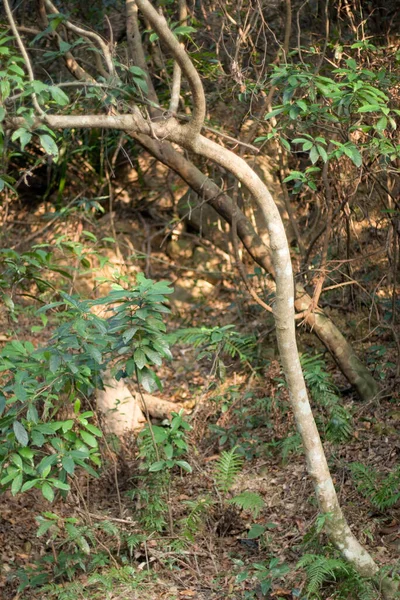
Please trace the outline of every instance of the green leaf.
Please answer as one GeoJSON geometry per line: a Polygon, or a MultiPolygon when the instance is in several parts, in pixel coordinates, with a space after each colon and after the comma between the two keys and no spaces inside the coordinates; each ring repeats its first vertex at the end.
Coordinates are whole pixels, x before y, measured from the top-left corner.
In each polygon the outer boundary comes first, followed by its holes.
{"type": "Polygon", "coordinates": [[[20,469],[24,468],[23,467],[23,462],[21,456],[20,456],[17,454],[13,454],[11,458],[13,463],[20,469]]]}
{"type": "Polygon", "coordinates": [[[11,487],[11,492],[14,497],[17,493],[18,493],[21,488],[23,480],[23,476],[22,473],[18,473],[18,475],[13,479],[11,487]]]}
{"type": "Polygon", "coordinates": [[[157,352],[147,347],[144,347],[144,351],[146,355],[155,365],[160,366],[162,365],[162,359],[161,355],[157,352]]]}
{"type": "Polygon", "coordinates": [[[14,433],[17,440],[22,446],[27,446],[29,439],[28,434],[25,428],[20,422],[16,421],[14,421],[13,426],[14,433]]]}
{"type": "Polygon", "coordinates": [[[344,153],[348,156],[357,167],[361,167],[362,163],[362,157],[360,153],[357,148],[353,145],[349,145],[349,146],[344,145],[343,148],[344,153]]]}
{"type": "Polygon", "coordinates": [[[154,425],[153,424],[152,429],[153,435],[156,443],[158,444],[162,443],[167,439],[168,435],[168,434],[165,428],[154,425]]]}
{"type": "Polygon", "coordinates": [[[55,488],[65,491],[69,491],[70,487],[68,484],[57,479],[52,479],[52,483],[55,488]]]}
{"type": "Polygon", "coordinates": [[[40,142],[45,152],[49,155],[56,157],[58,156],[58,148],[56,144],[52,138],[49,135],[45,134],[39,136],[40,140],[40,142]]]}
{"type": "Polygon", "coordinates": [[[74,472],[75,467],[75,463],[73,459],[69,456],[63,456],[62,459],[62,466],[66,472],[71,476],[74,472]]]}
{"type": "MultiPolygon", "coordinates": [[[[46,520],[41,517],[40,516],[39,526],[36,535],[38,537],[40,537],[48,532],[48,531],[54,524],[54,522],[50,520],[46,520]]],[[[37,519],[39,520],[39,516],[37,519]]]]}
{"type": "MultiPolygon", "coordinates": [[[[171,444],[167,444],[164,448],[165,455],[168,460],[171,460],[173,457],[173,447],[171,444]]],[[[22,465],[22,460],[21,462],[21,467],[22,465]]]]}
{"type": "Polygon", "coordinates": [[[64,106],[68,105],[69,101],[68,97],[63,90],[56,86],[50,86],[48,89],[53,99],[58,105],[63,106],[64,106]]]}
{"type": "Polygon", "coordinates": [[[382,116],[378,121],[376,124],[375,129],[381,132],[382,132],[386,129],[388,121],[387,117],[386,116],[382,116]]]}
{"type": "Polygon", "coordinates": [[[136,349],[134,353],[134,357],[133,357],[137,367],[139,370],[143,369],[147,362],[146,356],[143,351],[139,348],[137,349],[136,349]]]}
{"type": "Polygon", "coordinates": [[[192,472],[192,468],[188,462],[181,460],[177,461],[176,460],[176,465],[180,467],[184,470],[190,473],[192,472]]]}
{"type": "Polygon", "coordinates": [[[360,113],[373,112],[377,112],[377,111],[381,112],[382,110],[382,106],[378,104],[366,104],[362,106],[358,109],[359,114],[360,113]]]}
{"type": "Polygon", "coordinates": [[[21,490],[21,492],[23,492],[27,491],[35,486],[40,480],[41,479],[31,479],[33,480],[26,481],[22,487],[21,490]]]}
{"type": "Polygon", "coordinates": [[[36,80],[35,80],[31,82],[31,85],[33,89],[36,94],[40,94],[41,92],[46,91],[49,89],[49,86],[40,81],[36,80]]]}
{"type": "Polygon", "coordinates": [[[257,524],[253,524],[247,535],[248,539],[254,539],[258,538],[265,532],[266,528],[267,527],[257,524]]]}
{"type": "Polygon", "coordinates": [[[80,548],[86,555],[90,555],[90,547],[85,537],[81,536],[79,536],[75,541],[80,548]]]}
{"type": "Polygon", "coordinates": [[[324,162],[327,162],[328,160],[328,155],[325,149],[321,146],[317,146],[317,149],[319,154],[324,162]]]}
{"type": "Polygon", "coordinates": [[[52,353],[49,363],[49,369],[52,374],[56,373],[61,363],[61,357],[57,354],[56,353],[52,353]]]}
{"type": "Polygon", "coordinates": [[[43,495],[45,499],[51,502],[54,500],[54,492],[52,488],[48,482],[44,482],[41,489],[43,495]]]}
{"type": "Polygon", "coordinates": [[[156,461],[150,466],[149,471],[152,472],[156,472],[160,471],[165,468],[166,464],[166,461],[156,461]]]}
{"type": "Polygon", "coordinates": [[[319,155],[318,151],[316,146],[313,146],[311,150],[309,155],[311,160],[312,164],[314,164],[318,161],[319,155]]]}
{"type": "Polygon", "coordinates": [[[100,429],[93,425],[88,423],[88,424],[85,425],[85,428],[89,431],[94,435],[98,437],[102,437],[102,433],[100,429]]]}
{"type": "Polygon", "coordinates": [[[87,432],[82,430],[80,431],[80,435],[86,444],[93,448],[96,448],[98,445],[96,438],[87,432]]]}

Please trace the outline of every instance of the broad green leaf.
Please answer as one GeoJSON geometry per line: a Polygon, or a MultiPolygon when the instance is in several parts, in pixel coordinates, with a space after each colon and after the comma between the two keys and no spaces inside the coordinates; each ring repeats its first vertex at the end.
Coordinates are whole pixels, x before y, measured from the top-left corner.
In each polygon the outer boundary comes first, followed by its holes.
{"type": "Polygon", "coordinates": [[[20,456],[17,454],[13,454],[11,458],[12,462],[20,469],[24,468],[23,467],[23,462],[21,456],[20,456]]]}
{"type": "Polygon", "coordinates": [[[13,428],[15,436],[18,442],[23,446],[27,446],[28,442],[29,439],[28,434],[25,428],[20,422],[16,421],[13,424],[13,428]]]}
{"type": "Polygon", "coordinates": [[[321,146],[317,146],[318,152],[321,157],[325,163],[326,162],[328,161],[328,155],[325,149],[321,146]]]}
{"type": "Polygon", "coordinates": [[[14,479],[13,479],[11,487],[11,492],[14,497],[17,493],[18,493],[21,488],[23,480],[23,476],[22,473],[18,473],[14,479]]]}
{"type": "Polygon", "coordinates": [[[153,425],[152,428],[153,435],[156,443],[158,444],[162,443],[167,439],[168,435],[167,430],[164,428],[159,426],[153,425]]]}
{"type": "Polygon", "coordinates": [[[98,437],[102,437],[102,433],[100,429],[93,425],[88,423],[88,424],[85,425],[85,428],[94,435],[98,437]]]}
{"type": "Polygon", "coordinates": [[[21,492],[23,492],[27,491],[35,486],[40,480],[38,479],[33,479],[24,483],[24,484],[21,489],[21,492]]]}
{"type": "Polygon", "coordinates": [[[248,539],[255,539],[259,537],[265,532],[266,528],[267,527],[257,524],[253,524],[247,535],[248,539]]]}
{"type": "Polygon", "coordinates": [[[31,85],[33,89],[36,94],[40,94],[41,92],[46,91],[49,89],[49,86],[40,81],[36,80],[35,80],[31,82],[31,85]]]}
{"type": "Polygon", "coordinates": [[[74,472],[75,467],[75,463],[73,459],[69,456],[64,456],[62,459],[62,465],[65,471],[71,476],[74,472]]]}
{"type": "Polygon", "coordinates": [[[386,129],[388,121],[387,117],[386,116],[382,116],[378,121],[376,124],[375,128],[379,131],[382,132],[386,129]]]}
{"type": "Polygon", "coordinates": [[[149,471],[152,472],[156,472],[160,471],[165,468],[166,464],[166,461],[156,461],[150,466],[149,471]]]}
{"type": "Polygon", "coordinates": [[[167,444],[164,448],[165,455],[168,460],[172,459],[173,455],[173,447],[171,444],[167,444]]]}
{"type": "Polygon", "coordinates": [[[37,531],[36,536],[40,537],[48,532],[48,531],[54,524],[54,522],[50,520],[45,520],[42,518],[40,518],[40,522],[38,517],[38,521],[40,524],[37,531]]]}
{"type": "Polygon", "coordinates": [[[50,86],[48,89],[53,99],[58,105],[63,106],[64,106],[68,105],[69,101],[68,97],[63,90],[56,86],[50,86]]]}
{"type": "Polygon", "coordinates": [[[82,551],[87,555],[91,554],[90,553],[90,548],[88,543],[85,537],[81,536],[79,536],[75,541],[82,551]]]}
{"type": "Polygon", "coordinates": [[[189,463],[183,460],[178,460],[180,461],[176,461],[176,465],[180,467],[184,470],[190,473],[192,472],[192,468],[189,463]]]}
{"type": "Polygon", "coordinates": [[[89,433],[85,431],[81,430],[80,433],[80,435],[86,444],[93,448],[96,448],[98,444],[96,438],[89,433]]]}
{"type": "Polygon", "coordinates": [[[58,156],[58,148],[52,137],[46,134],[44,134],[39,136],[41,145],[47,154],[56,157],[58,156]]]}
{"type": "Polygon", "coordinates": [[[378,104],[366,104],[362,106],[358,109],[359,114],[360,113],[375,112],[381,112],[382,108],[382,106],[378,104]]]}
{"type": "Polygon", "coordinates": [[[41,489],[43,495],[45,499],[51,502],[54,500],[54,492],[52,488],[48,482],[44,482],[41,489]]]}
{"type": "Polygon", "coordinates": [[[147,361],[146,356],[143,351],[139,348],[135,350],[134,355],[133,357],[137,367],[140,371],[146,365],[147,361]]]}
{"type": "Polygon", "coordinates": [[[70,487],[68,484],[61,481],[57,479],[52,479],[52,483],[55,488],[65,491],[69,491],[70,487]]]}
{"type": "Polygon", "coordinates": [[[361,167],[362,163],[362,157],[360,153],[356,147],[352,145],[350,146],[343,146],[343,150],[346,155],[350,158],[357,167],[361,167]]]}
{"type": "Polygon", "coordinates": [[[314,164],[318,161],[319,155],[318,150],[316,146],[313,146],[310,152],[310,159],[313,164],[314,164]]]}

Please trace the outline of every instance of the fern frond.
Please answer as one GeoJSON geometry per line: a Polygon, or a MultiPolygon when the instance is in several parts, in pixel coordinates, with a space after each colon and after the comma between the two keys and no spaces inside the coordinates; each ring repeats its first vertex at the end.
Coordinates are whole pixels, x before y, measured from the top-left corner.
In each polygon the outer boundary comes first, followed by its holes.
{"type": "Polygon", "coordinates": [[[243,510],[251,512],[253,517],[257,518],[263,507],[265,503],[263,498],[258,494],[253,492],[245,491],[240,494],[236,496],[229,500],[229,504],[234,504],[243,510]]]}
{"type": "Polygon", "coordinates": [[[351,569],[348,564],[341,559],[331,558],[320,555],[306,554],[299,561],[297,566],[304,569],[306,571],[307,579],[307,591],[310,595],[317,594],[323,585],[323,584],[335,581],[339,577],[348,575],[351,569]]]}
{"type": "Polygon", "coordinates": [[[393,506],[400,500],[400,466],[383,478],[379,472],[373,468],[356,462],[351,464],[350,469],[358,491],[377,508],[382,511],[393,506]]]}
{"type": "Polygon", "coordinates": [[[217,486],[221,493],[226,494],[232,487],[243,465],[243,458],[237,454],[237,448],[233,447],[231,450],[222,452],[215,466],[215,472],[214,474],[217,486]]]}
{"type": "Polygon", "coordinates": [[[180,522],[183,537],[191,541],[194,541],[194,536],[199,530],[203,522],[204,513],[212,506],[213,502],[211,498],[201,498],[193,501],[186,501],[185,504],[189,509],[189,514],[183,519],[180,522]]]}

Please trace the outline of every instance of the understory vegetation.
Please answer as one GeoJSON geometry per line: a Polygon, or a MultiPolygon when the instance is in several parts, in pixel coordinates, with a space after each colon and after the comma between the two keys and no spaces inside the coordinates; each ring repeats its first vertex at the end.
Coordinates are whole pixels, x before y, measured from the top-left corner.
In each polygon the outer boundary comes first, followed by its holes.
{"type": "Polygon", "coordinates": [[[399,429],[400,419],[399,263],[400,218],[399,19],[395,2],[347,0],[202,3],[96,0],[92,3],[6,0],[0,10],[0,511],[0,597],[9,600],[142,599],[193,600],[385,600],[399,597],[400,503],[399,429]],[[286,234],[279,248],[274,237],[282,221],[286,234]],[[297,337],[282,337],[295,321],[297,337]],[[280,213],[270,213],[269,192],[280,213]]]}

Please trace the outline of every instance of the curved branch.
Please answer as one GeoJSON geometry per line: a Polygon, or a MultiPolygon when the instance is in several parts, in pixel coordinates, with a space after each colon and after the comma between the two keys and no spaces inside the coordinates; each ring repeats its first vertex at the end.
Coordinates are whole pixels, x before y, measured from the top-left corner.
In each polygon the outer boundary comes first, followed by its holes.
{"type": "MultiPolygon", "coordinates": [[[[174,61],[171,90],[171,96],[169,108],[169,111],[174,114],[178,111],[180,95],[181,87],[181,70],[178,63],[174,61]]],[[[185,24],[187,19],[187,11],[186,0],[179,0],[179,22],[185,24]]],[[[185,47],[182,43],[182,47],[185,47]]]]}
{"type": "MultiPolygon", "coordinates": [[[[110,76],[115,76],[115,69],[110,50],[108,44],[104,42],[100,35],[94,32],[85,29],[75,25],[66,19],[64,22],[65,26],[73,32],[79,35],[84,36],[92,40],[97,43],[103,54],[106,65],[110,76]]],[[[44,0],[46,7],[54,14],[60,14],[58,10],[50,0],[44,0]]]]}
{"type": "Polygon", "coordinates": [[[184,49],[169,28],[168,24],[164,16],[160,15],[148,0],[136,0],[137,6],[148,20],[158,35],[161,41],[163,41],[180,67],[188,82],[193,96],[193,109],[192,118],[189,125],[193,132],[199,132],[204,122],[206,111],[206,101],[203,86],[199,74],[184,49]]]}
{"type": "MultiPolygon", "coordinates": [[[[25,62],[26,67],[28,74],[29,79],[32,83],[35,79],[29,56],[26,50],[23,42],[16,25],[8,0],[4,0],[4,5],[6,14],[12,31],[15,37],[25,62]]],[[[45,113],[41,107],[38,101],[36,93],[32,92],[31,96],[33,105],[38,114],[45,118],[45,113]]]]}
{"type": "MultiPolygon", "coordinates": [[[[148,99],[153,103],[157,105],[160,103],[148,70],[140,34],[138,19],[138,8],[135,0],[126,0],[126,10],[127,38],[129,59],[145,73],[148,89],[148,99]]],[[[150,106],[149,111],[151,115],[154,111],[154,108],[150,106]]],[[[159,114],[160,110],[155,111],[159,114]]]]}

